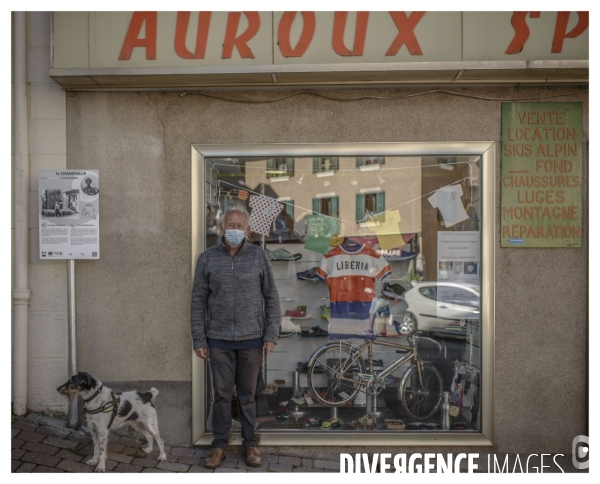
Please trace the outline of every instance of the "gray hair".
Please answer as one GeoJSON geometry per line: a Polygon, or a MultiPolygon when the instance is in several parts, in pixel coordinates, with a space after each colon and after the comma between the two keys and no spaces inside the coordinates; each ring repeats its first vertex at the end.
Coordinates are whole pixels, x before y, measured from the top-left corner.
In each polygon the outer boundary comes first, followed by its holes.
{"type": "Polygon", "coordinates": [[[246,223],[249,224],[250,215],[244,205],[240,204],[234,204],[227,206],[219,218],[219,224],[225,226],[225,222],[228,215],[232,212],[238,212],[242,214],[246,219],[246,223]]]}

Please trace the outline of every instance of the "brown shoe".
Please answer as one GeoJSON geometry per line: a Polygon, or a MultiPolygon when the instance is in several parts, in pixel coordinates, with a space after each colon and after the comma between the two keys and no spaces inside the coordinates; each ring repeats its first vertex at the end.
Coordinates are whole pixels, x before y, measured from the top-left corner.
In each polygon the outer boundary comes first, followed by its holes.
{"type": "Polygon", "coordinates": [[[260,452],[257,447],[246,447],[245,460],[246,464],[253,467],[257,467],[261,466],[262,462],[261,455],[260,457],[260,452]]]}
{"type": "Polygon", "coordinates": [[[214,469],[220,466],[221,462],[226,458],[226,453],[224,449],[218,448],[213,448],[208,457],[204,460],[203,464],[205,468],[214,469]]]}

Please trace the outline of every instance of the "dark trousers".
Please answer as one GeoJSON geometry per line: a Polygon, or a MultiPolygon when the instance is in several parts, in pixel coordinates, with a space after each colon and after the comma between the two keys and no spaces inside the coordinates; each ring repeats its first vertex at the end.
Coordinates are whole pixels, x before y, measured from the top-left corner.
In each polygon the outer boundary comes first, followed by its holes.
{"type": "Polygon", "coordinates": [[[239,410],[239,417],[242,428],[243,447],[253,447],[258,445],[259,440],[254,431],[256,412],[255,394],[257,381],[262,361],[263,347],[240,350],[229,350],[210,347],[209,352],[213,378],[214,399],[213,406],[213,420],[212,424],[214,440],[212,442],[213,447],[225,449],[228,444],[228,437],[231,426],[231,406],[234,383],[236,387],[239,410]]]}

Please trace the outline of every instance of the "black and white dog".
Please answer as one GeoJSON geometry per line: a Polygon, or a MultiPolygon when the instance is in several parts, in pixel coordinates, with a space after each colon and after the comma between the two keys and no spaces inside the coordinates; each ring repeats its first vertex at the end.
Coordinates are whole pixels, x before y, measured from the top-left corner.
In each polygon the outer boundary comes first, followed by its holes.
{"type": "Polygon", "coordinates": [[[141,448],[147,455],[153,451],[153,438],[156,439],[160,454],[157,460],[162,461],[166,460],[162,439],[160,438],[156,411],[153,404],[155,397],[160,393],[155,388],[151,388],[149,392],[142,393],[137,391],[131,391],[114,394],[111,389],[104,387],[100,381],[85,372],[80,372],[73,376],[64,384],[57,388],[58,393],[66,396],[69,402],[78,394],[82,396],[84,403],[84,411],[93,441],[94,449],[93,457],[85,463],[96,466],[95,472],[104,472],[106,458],[109,429],[114,429],[127,425],[143,434],[147,441],[147,445],[141,448]]]}

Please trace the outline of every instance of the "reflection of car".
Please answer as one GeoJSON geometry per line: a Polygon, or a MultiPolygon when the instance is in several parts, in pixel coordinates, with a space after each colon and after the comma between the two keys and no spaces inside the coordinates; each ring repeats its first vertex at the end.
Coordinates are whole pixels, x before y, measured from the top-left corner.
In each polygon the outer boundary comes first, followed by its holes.
{"type": "Polygon", "coordinates": [[[407,305],[405,318],[412,318],[416,324],[417,330],[428,331],[434,328],[444,327],[448,323],[463,320],[479,320],[480,312],[480,290],[478,285],[463,283],[441,282],[434,281],[430,282],[418,282],[403,295],[407,305]]]}

